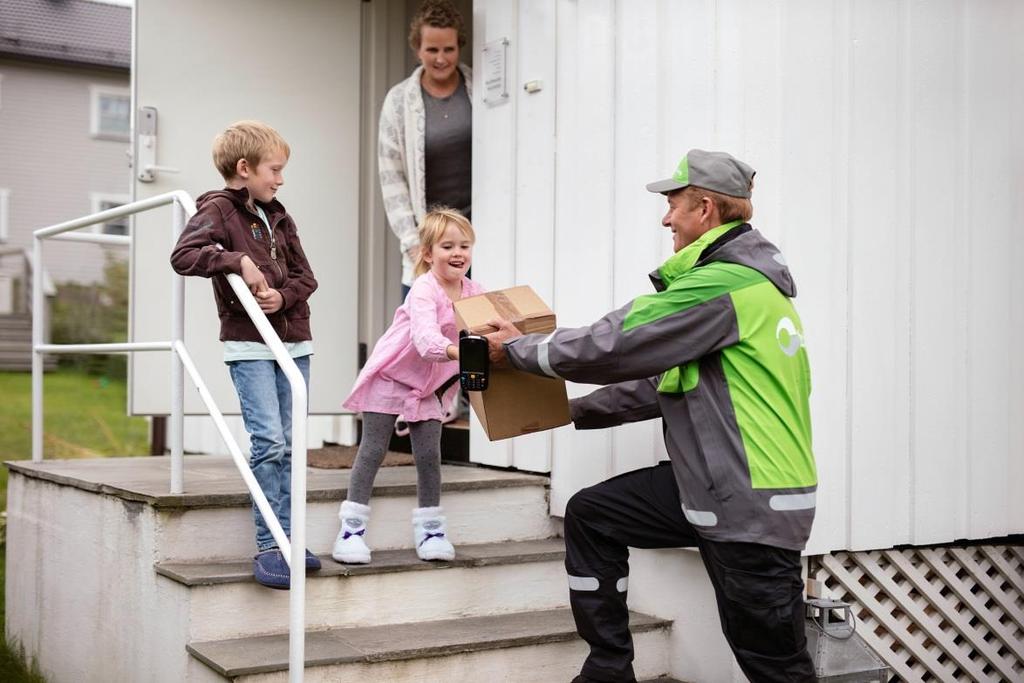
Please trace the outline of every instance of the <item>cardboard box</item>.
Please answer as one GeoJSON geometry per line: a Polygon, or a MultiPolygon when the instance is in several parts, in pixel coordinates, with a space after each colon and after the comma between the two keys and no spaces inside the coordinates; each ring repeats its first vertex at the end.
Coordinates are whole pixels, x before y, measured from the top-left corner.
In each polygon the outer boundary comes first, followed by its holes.
{"type": "MultiPolygon", "coordinates": [[[[564,381],[508,368],[491,368],[488,389],[482,392],[469,392],[470,404],[491,441],[550,429],[570,423],[569,407],[564,381]]],[[[486,324],[489,319],[502,318],[511,322],[524,334],[551,332],[556,328],[555,315],[529,286],[520,286],[463,299],[454,303],[456,318],[459,328],[477,334],[486,334],[496,330],[486,324]]]]}

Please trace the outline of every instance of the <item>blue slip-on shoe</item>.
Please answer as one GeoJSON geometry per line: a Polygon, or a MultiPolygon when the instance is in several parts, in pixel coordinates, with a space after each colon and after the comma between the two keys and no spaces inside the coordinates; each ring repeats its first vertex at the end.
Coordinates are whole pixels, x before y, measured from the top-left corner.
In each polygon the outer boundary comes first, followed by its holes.
{"type": "Polygon", "coordinates": [[[305,566],[307,573],[320,570],[322,566],[320,559],[308,549],[305,550],[305,566]]]}
{"type": "Polygon", "coordinates": [[[277,547],[257,553],[254,559],[253,568],[254,579],[260,584],[271,588],[287,590],[290,586],[290,575],[288,566],[282,553],[277,547]]]}

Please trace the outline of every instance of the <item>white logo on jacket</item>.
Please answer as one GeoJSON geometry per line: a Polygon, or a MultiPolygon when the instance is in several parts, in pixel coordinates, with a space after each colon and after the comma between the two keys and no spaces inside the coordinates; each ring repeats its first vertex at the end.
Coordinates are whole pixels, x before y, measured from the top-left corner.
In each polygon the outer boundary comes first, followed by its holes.
{"type": "Polygon", "coordinates": [[[787,317],[782,317],[777,325],[776,332],[777,340],[782,351],[788,356],[794,356],[798,351],[802,344],[802,338],[797,330],[793,321],[787,317]],[[782,332],[787,332],[784,338],[782,332]]]}

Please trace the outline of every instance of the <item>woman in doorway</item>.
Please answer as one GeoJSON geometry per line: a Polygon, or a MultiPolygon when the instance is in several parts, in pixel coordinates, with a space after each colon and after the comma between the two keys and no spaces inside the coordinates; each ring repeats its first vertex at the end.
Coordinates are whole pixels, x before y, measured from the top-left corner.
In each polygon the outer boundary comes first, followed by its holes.
{"type": "Polygon", "coordinates": [[[384,101],[379,123],[378,166],[384,205],[390,226],[400,241],[403,262],[402,293],[404,300],[412,283],[415,256],[419,250],[418,226],[430,207],[442,205],[455,208],[467,218],[471,219],[471,194],[472,82],[471,69],[458,61],[466,41],[463,19],[450,0],[424,0],[410,24],[409,44],[420,63],[410,76],[390,89],[384,101]]]}

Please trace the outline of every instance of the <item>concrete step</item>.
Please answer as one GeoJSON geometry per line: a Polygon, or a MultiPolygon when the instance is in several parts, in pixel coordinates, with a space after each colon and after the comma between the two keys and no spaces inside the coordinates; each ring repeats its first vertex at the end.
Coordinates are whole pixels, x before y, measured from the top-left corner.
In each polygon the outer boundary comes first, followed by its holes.
{"type": "MultiPolygon", "coordinates": [[[[566,607],[568,603],[562,538],[552,538],[543,540],[457,546],[457,558],[451,562],[422,562],[412,550],[375,551],[370,565],[341,565],[324,555],[322,571],[307,575],[306,625],[312,630],[444,619],[566,607]]],[[[285,632],[289,622],[289,593],[263,588],[252,579],[252,560],[210,563],[157,563],[156,572],[177,585],[172,586],[182,594],[174,600],[189,607],[189,641],[225,639],[285,632]],[[259,605],[258,619],[254,619],[253,605],[259,605]]]]}
{"type": "MultiPolygon", "coordinates": [[[[346,628],[307,632],[305,647],[307,681],[359,682],[384,681],[391,683],[441,681],[513,681],[517,683],[547,683],[570,680],[577,674],[589,648],[577,635],[570,610],[560,609],[383,626],[346,628]]],[[[212,680],[194,669],[203,665],[230,681],[270,683],[287,680],[288,637],[285,633],[269,636],[213,641],[197,641],[188,645],[188,651],[197,661],[189,666],[190,680],[212,680]]],[[[629,614],[637,657],[633,664],[638,678],[654,678],[667,673],[668,633],[672,622],[637,613],[629,614]]]]}
{"type": "MultiPolygon", "coordinates": [[[[442,503],[448,522],[448,536],[455,545],[538,539],[551,537],[557,530],[547,512],[547,490],[540,486],[470,490],[445,485],[442,489],[442,503]]],[[[157,561],[227,560],[254,554],[253,523],[250,507],[197,508],[165,514],[158,532],[157,561]]],[[[394,494],[375,488],[371,504],[372,514],[370,529],[374,549],[387,550],[414,547],[410,511],[418,505],[414,494],[394,494]]],[[[307,547],[320,556],[329,554],[340,526],[337,514],[340,497],[333,500],[310,501],[307,506],[307,547]]]]}
{"type": "MultiPolygon", "coordinates": [[[[191,562],[199,560],[233,560],[252,556],[255,551],[252,513],[247,490],[230,457],[194,456],[185,458],[185,494],[168,494],[170,462],[168,457],[130,458],[78,461],[13,462],[8,467],[27,476],[106,495],[151,507],[157,516],[153,562],[191,562]]],[[[450,538],[455,545],[543,539],[559,535],[557,524],[548,514],[548,477],[476,467],[442,465],[442,502],[448,521],[450,538]]],[[[370,503],[372,511],[370,525],[374,549],[385,550],[413,547],[411,510],[417,506],[415,466],[383,467],[377,475],[370,503]]],[[[337,508],[346,495],[350,470],[307,469],[307,546],[316,554],[329,555],[339,527],[337,508]]]]}

